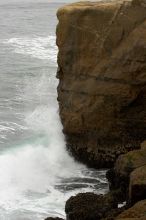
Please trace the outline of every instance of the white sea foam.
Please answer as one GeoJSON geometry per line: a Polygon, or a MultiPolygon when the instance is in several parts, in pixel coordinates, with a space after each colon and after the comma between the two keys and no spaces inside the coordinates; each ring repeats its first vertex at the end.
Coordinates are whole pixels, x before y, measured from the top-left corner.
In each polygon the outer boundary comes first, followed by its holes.
{"type": "MultiPolygon", "coordinates": [[[[75,162],[66,150],[65,141],[62,132],[62,127],[58,113],[58,105],[56,99],[56,91],[57,81],[55,78],[55,73],[42,73],[33,76],[26,75],[23,79],[24,88],[21,87],[17,101],[23,103],[24,112],[21,112],[21,118],[24,122],[19,127],[17,123],[8,122],[8,124],[1,122],[1,127],[2,135],[8,131],[12,133],[16,130],[27,129],[32,137],[22,143],[15,146],[11,146],[0,153],[0,219],[3,220],[33,220],[31,219],[41,220],[48,216],[64,216],[64,209],[65,201],[71,196],[79,192],[96,191],[103,194],[107,189],[105,175],[105,171],[97,171],[89,169],[85,166],[79,163],[75,162]]],[[[46,59],[52,62],[54,67],[56,64],[56,59],[57,49],[55,45],[55,37],[51,36],[46,38],[42,38],[38,37],[34,38],[13,38],[5,41],[4,43],[9,45],[13,49],[15,53],[20,53],[38,59],[46,59]]]]}
{"type": "Polygon", "coordinates": [[[49,36],[47,37],[36,37],[32,38],[28,37],[15,38],[7,39],[2,42],[5,44],[7,44],[12,47],[15,53],[21,54],[28,55],[31,57],[44,60],[49,60],[55,63],[56,63],[57,51],[56,40],[55,36],[49,36]]]}
{"type": "MultiPolygon", "coordinates": [[[[28,130],[33,131],[34,136],[31,139],[25,140],[25,142],[9,148],[0,155],[0,193],[1,197],[0,202],[0,219],[5,220],[16,220],[33,219],[40,220],[48,216],[64,216],[64,209],[65,201],[71,196],[79,192],[94,191],[96,187],[96,184],[107,184],[104,175],[105,171],[96,171],[90,170],[83,165],[74,161],[74,159],[70,156],[66,150],[64,137],[62,133],[62,127],[58,113],[58,108],[55,93],[53,97],[49,92],[50,88],[48,83],[46,83],[46,75],[43,76],[38,76],[37,80],[31,81],[26,79],[26,85],[27,85],[22,94],[22,99],[27,103],[34,103],[33,99],[37,101],[37,105],[32,108],[29,107],[29,111],[24,111],[25,126],[28,130]],[[84,178],[93,179],[93,183],[84,181],[84,178]],[[80,188],[75,186],[80,183],[80,188]],[[50,98],[53,98],[52,102],[49,102],[50,98]],[[68,186],[72,189],[67,190],[68,186]],[[85,183],[87,186],[82,187],[85,183]]],[[[102,191],[99,187],[99,193],[106,191],[107,187],[103,187],[102,191]]],[[[12,127],[16,126],[14,123],[12,127]]]]}
{"type": "MultiPolygon", "coordinates": [[[[49,215],[56,216],[54,215],[64,216],[64,206],[66,199],[79,192],[93,191],[92,185],[87,184],[86,188],[75,189],[64,192],[60,191],[56,186],[59,187],[64,179],[70,180],[68,184],[72,183],[77,184],[71,179],[76,178],[91,178],[89,170],[84,166],[74,161],[69,155],[65,148],[65,144],[64,137],[61,131],[62,128],[56,108],[47,106],[38,106],[33,112],[26,115],[26,122],[29,128],[35,130],[36,136],[32,140],[18,146],[11,147],[10,150],[0,155],[0,193],[1,197],[0,202],[0,206],[5,212],[4,216],[5,216],[4,220],[12,220],[13,212],[16,220],[21,220],[21,212],[22,210],[29,213],[30,220],[33,216],[33,213],[35,213],[34,217],[39,220],[49,215]],[[17,219],[15,213],[19,214],[17,219]],[[84,173],[87,169],[88,173],[84,173]],[[9,214],[5,215],[7,211],[9,214]]],[[[2,218],[4,212],[1,212],[0,217],[2,218]]]]}

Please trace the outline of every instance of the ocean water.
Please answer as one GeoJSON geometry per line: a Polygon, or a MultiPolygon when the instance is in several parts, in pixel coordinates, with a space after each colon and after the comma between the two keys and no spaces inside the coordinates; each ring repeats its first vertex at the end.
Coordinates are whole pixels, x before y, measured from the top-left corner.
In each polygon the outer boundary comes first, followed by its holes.
{"type": "Polygon", "coordinates": [[[57,65],[56,61],[57,57],[57,52],[55,32],[57,22],[56,15],[56,10],[64,3],[58,3],[46,1],[8,1],[0,0],[0,220],[42,220],[48,216],[65,216],[64,210],[65,202],[69,197],[80,192],[87,192],[89,191],[101,194],[108,190],[108,186],[105,177],[105,170],[99,170],[89,169],[85,166],[75,161],[67,152],[65,146],[65,140],[62,131],[62,126],[58,114],[58,104],[56,100],[57,96],[56,89],[58,82],[55,76],[57,65]]]}

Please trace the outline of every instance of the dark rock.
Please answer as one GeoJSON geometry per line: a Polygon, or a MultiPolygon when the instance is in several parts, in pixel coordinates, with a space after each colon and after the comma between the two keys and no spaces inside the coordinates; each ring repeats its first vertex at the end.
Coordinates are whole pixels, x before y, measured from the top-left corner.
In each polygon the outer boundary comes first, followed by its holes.
{"type": "Polygon", "coordinates": [[[141,200],[146,199],[146,165],[141,167],[140,167],[136,169],[131,173],[130,178],[129,192],[129,196],[130,204],[133,204],[141,200]]]}
{"type": "Polygon", "coordinates": [[[110,184],[109,185],[111,190],[115,190],[121,192],[121,194],[120,198],[124,197],[123,198],[123,201],[128,200],[126,201],[132,203],[132,200],[136,202],[139,200],[145,199],[144,195],[146,195],[146,186],[144,182],[144,180],[146,180],[145,168],[144,168],[146,164],[146,142],[141,143],[141,149],[137,150],[131,151],[126,154],[119,156],[115,164],[114,168],[109,170],[106,175],[108,180],[110,184]],[[130,183],[130,188],[129,187],[129,181],[130,183]],[[130,190],[130,192],[129,193],[129,188],[130,190]]]}
{"type": "Polygon", "coordinates": [[[117,204],[112,195],[111,194],[103,195],[98,195],[91,193],[81,193],[77,195],[73,197],[72,197],[66,202],[65,211],[67,215],[67,219],[70,220],[98,220],[106,216],[107,213],[113,209],[117,208],[117,204]]]}
{"type": "Polygon", "coordinates": [[[120,214],[125,211],[125,207],[120,208],[114,209],[113,209],[109,212],[106,214],[106,217],[101,219],[102,220],[115,220],[116,217],[120,214]]]}
{"type": "Polygon", "coordinates": [[[128,192],[129,180],[129,176],[127,177],[120,176],[116,173],[115,168],[113,168],[108,171],[107,172],[106,176],[109,182],[109,187],[114,196],[114,198],[117,198],[119,204],[120,203],[121,203],[128,200],[128,194],[129,190],[128,192]]]}

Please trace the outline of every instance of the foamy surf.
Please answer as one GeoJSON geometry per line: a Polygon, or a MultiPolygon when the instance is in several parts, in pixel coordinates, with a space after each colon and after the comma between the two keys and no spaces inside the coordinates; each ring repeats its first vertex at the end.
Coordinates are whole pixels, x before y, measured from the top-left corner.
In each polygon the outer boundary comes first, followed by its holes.
{"type": "Polygon", "coordinates": [[[3,57],[3,61],[6,66],[1,75],[3,80],[1,84],[1,96],[0,114],[1,118],[0,125],[0,143],[3,143],[0,152],[0,220],[33,220],[31,219],[42,220],[48,216],[56,216],[65,217],[64,208],[66,200],[71,196],[81,192],[85,192],[89,191],[101,194],[108,190],[108,186],[105,177],[105,170],[99,170],[89,169],[85,166],[77,162],[68,154],[64,137],[62,133],[62,127],[58,113],[58,107],[56,89],[57,85],[56,72],[57,49],[56,45],[55,32],[51,28],[56,28],[56,23],[54,22],[57,5],[49,5],[48,11],[48,4],[36,4],[30,5],[21,5],[25,7],[17,8],[17,4],[12,7],[5,8],[9,20],[1,12],[3,25],[4,32],[8,30],[7,34],[0,39],[0,46],[3,57]],[[31,21],[29,26],[25,27],[25,22],[28,22],[28,16],[31,21]],[[18,26],[14,26],[15,19],[18,26]],[[46,32],[50,27],[50,32],[46,32]]]}
{"type": "Polygon", "coordinates": [[[31,113],[26,115],[25,121],[29,129],[33,130],[36,135],[30,140],[25,140],[25,143],[19,144],[10,148],[6,151],[3,151],[0,156],[0,193],[1,197],[0,204],[1,209],[0,218],[6,220],[20,220],[25,218],[21,217],[21,212],[27,213],[27,219],[32,219],[34,218],[40,220],[44,217],[49,216],[59,216],[61,217],[65,215],[64,210],[65,201],[71,196],[79,192],[93,191],[103,193],[107,190],[107,183],[105,177],[105,171],[98,171],[87,168],[83,165],[74,161],[74,159],[70,156],[66,150],[64,137],[62,133],[62,128],[58,114],[55,107],[50,108],[47,106],[39,106],[31,113]],[[14,214],[15,218],[12,218],[14,214]],[[17,213],[18,219],[16,216],[17,213]]]}
{"type": "Polygon", "coordinates": [[[21,212],[25,211],[31,220],[34,217],[39,220],[47,216],[64,216],[64,208],[65,202],[70,196],[80,192],[95,191],[99,190],[99,193],[104,193],[107,189],[107,184],[104,176],[105,172],[101,171],[89,170],[84,166],[74,161],[68,154],[64,148],[54,141],[54,145],[52,142],[53,138],[49,140],[49,137],[41,137],[40,139],[30,144],[28,143],[17,147],[0,155],[0,177],[1,175],[0,184],[0,196],[1,194],[0,206],[3,211],[0,212],[0,217],[5,216],[5,220],[12,220],[13,213],[16,220],[21,220],[21,212]],[[16,218],[16,213],[18,213],[19,218],[16,218]],[[101,189],[101,184],[102,186],[102,192],[101,189]]]}
{"type": "Polygon", "coordinates": [[[35,58],[43,60],[49,60],[53,62],[54,63],[56,63],[57,51],[56,43],[56,39],[55,36],[49,36],[47,37],[36,37],[32,38],[26,37],[13,38],[4,40],[3,43],[8,45],[11,46],[15,53],[26,55],[35,58]]]}

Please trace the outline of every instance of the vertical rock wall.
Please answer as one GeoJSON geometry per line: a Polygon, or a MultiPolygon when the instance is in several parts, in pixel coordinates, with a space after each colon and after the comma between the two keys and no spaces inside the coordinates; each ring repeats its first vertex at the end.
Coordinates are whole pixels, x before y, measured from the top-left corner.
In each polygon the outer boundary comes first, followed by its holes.
{"type": "Polygon", "coordinates": [[[98,2],[94,3],[86,2],[72,4],[59,9],[58,14],[59,23],[57,29],[57,44],[59,49],[58,60],[58,70],[57,77],[59,78],[58,93],[58,99],[61,119],[66,137],[68,147],[72,152],[76,158],[94,167],[111,167],[118,155],[138,147],[140,142],[146,139],[146,0],[134,0],[132,1],[120,1],[98,2]]]}

